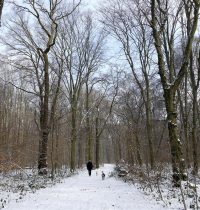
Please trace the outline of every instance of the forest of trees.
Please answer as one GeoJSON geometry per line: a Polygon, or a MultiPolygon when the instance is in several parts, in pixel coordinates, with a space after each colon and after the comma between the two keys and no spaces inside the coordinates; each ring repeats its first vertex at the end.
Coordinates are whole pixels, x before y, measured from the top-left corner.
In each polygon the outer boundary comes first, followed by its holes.
{"type": "Polygon", "coordinates": [[[88,8],[85,1],[45,0],[26,0],[22,2],[15,0],[8,2],[0,0],[1,31],[0,36],[0,164],[0,171],[8,171],[15,168],[38,167],[38,174],[45,175],[50,168],[54,173],[62,167],[69,167],[72,172],[77,168],[82,167],[87,160],[91,159],[97,168],[104,162],[115,163],[123,159],[127,163],[133,166],[147,166],[153,171],[158,163],[171,163],[173,181],[178,185],[179,181],[186,178],[185,172],[186,168],[192,168],[193,174],[197,175],[199,167],[200,100],[199,95],[200,71],[200,51],[199,14],[200,0],[106,0],[94,11],[88,8]]]}

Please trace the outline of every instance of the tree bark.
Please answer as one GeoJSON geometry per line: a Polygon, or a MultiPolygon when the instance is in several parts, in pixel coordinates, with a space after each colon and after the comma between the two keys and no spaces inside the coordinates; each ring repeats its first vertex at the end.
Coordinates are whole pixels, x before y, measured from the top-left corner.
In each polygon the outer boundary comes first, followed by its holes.
{"type": "Polygon", "coordinates": [[[142,160],[141,153],[140,144],[138,136],[138,135],[137,131],[135,135],[136,143],[136,153],[137,161],[140,166],[142,166],[142,160]]]}
{"type": "Polygon", "coordinates": [[[86,156],[88,160],[92,160],[92,143],[91,132],[90,121],[89,106],[89,93],[88,80],[86,83],[86,107],[85,105],[86,110],[86,114],[87,114],[86,118],[86,122],[87,138],[87,154],[86,156]]]}
{"type": "Polygon", "coordinates": [[[152,135],[152,131],[151,118],[152,120],[151,115],[150,104],[149,95],[149,94],[147,94],[146,110],[146,118],[147,134],[149,146],[149,151],[150,163],[151,169],[153,169],[155,164],[154,161],[154,152],[153,148],[152,135]]]}
{"type": "Polygon", "coordinates": [[[182,147],[181,142],[178,136],[177,123],[177,112],[175,100],[175,93],[171,90],[165,90],[164,93],[165,102],[166,106],[167,115],[168,123],[168,127],[170,143],[171,152],[172,158],[172,162],[173,178],[176,184],[177,183],[178,183],[181,178],[182,180],[182,175],[184,171],[184,169],[182,166],[182,147]]]}
{"type": "Polygon", "coordinates": [[[41,137],[42,139],[40,144],[39,145],[39,151],[41,154],[39,152],[38,166],[39,173],[40,175],[47,174],[47,159],[48,141],[49,129],[48,125],[49,113],[49,74],[49,66],[48,55],[47,53],[43,53],[44,61],[44,102],[41,102],[41,137]]]}
{"type": "MultiPolygon", "coordinates": [[[[168,127],[170,143],[172,162],[173,175],[173,179],[175,186],[180,187],[180,180],[184,178],[184,160],[182,157],[182,151],[181,144],[180,140],[178,136],[177,125],[177,121],[176,98],[176,93],[184,77],[187,70],[188,66],[189,59],[191,54],[192,44],[194,37],[195,32],[197,28],[199,7],[199,1],[194,1],[194,6],[193,10],[194,14],[193,22],[191,24],[191,30],[185,47],[183,53],[183,61],[178,73],[173,81],[172,72],[175,72],[174,65],[174,60],[173,56],[170,59],[172,59],[168,62],[172,65],[169,66],[169,74],[171,75],[168,82],[165,61],[162,49],[163,43],[162,44],[161,34],[158,28],[158,23],[157,8],[160,9],[157,3],[161,3],[155,0],[151,0],[151,25],[153,33],[154,41],[155,46],[158,60],[159,72],[164,93],[165,104],[167,113],[168,127]]],[[[170,48],[174,40],[172,35],[172,39],[170,42],[170,48]]],[[[174,53],[172,47],[170,50],[172,55],[174,53]]],[[[168,18],[168,16],[165,17],[168,18]]]]}
{"type": "Polygon", "coordinates": [[[186,75],[185,81],[185,85],[184,90],[185,94],[184,99],[184,105],[181,97],[180,89],[179,91],[178,89],[178,96],[180,107],[180,113],[182,120],[183,127],[184,133],[184,139],[186,147],[185,149],[186,155],[186,160],[187,168],[190,168],[190,164],[189,151],[189,144],[188,127],[188,116],[186,115],[188,115],[187,111],[188,113],[187,96],[187,77],[186,75]]]}
{"type": "Polygon", "coordinates": [[[42,141],[41,139],[40,143],[39,147],[40,145],[39,152],[40,150],[39,155],[38,166],[39,172],[37,172],[41,175],[43,175],[47,174],[47,150],[48,136],[48,132],[43,131],[42,134],[42,141]]]}
{"type": "MultiPolygon", "coordinates": [[[[73,101],[72,110],[71,108],[72,113],[71,114],[71,118],[72,122],[71,123],[72,127],[71,134],[71,152],[70,167],[70,171],[73,172],[74,172],[76,165],[76,149],[77,133],[76,121],[77,109],[77,102],[75,101],[73,101]]],[[[72,99],[75,100],[77,99],[72,99]]]]}
{"type": "Polygon", "coordinates": [[[97,109],[97,115],[95,121],[95,132],[96,146],[96,168],[99,168],[100,162],[100,143],[99,128],[99,113],[97,109]]]}
{"type": "MultiPolygon", "coordinates": [[[[192,128],[191,136],[192,140],[192,145],[193,163],[193,171],[194,175],[197,175],[198,173],[198,167],[199,169],[198,162],[197,143],[197,99],[198,101],[197,97],[198,93],[199,81],[197,81],[196,83],[195,78],[193,64],[193,53],[191,53],[190,60],[190,75],[191,79],[192,93],[192,128]]],[[[197,79],[199,80],[199,78],[197,79]]]]}

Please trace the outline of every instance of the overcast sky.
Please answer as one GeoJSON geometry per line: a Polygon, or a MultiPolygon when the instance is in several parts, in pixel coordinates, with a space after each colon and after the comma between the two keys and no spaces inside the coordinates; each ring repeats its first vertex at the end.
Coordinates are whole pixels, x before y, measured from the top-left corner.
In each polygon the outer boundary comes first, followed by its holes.
{"type": "Polygon", "coordinates": [[[98,6],[101,1],[102,3],[102,0],[83,0],[83,5],[85,2],[88,6],[89,7],[92,9],[96,9],[98,6]]]}

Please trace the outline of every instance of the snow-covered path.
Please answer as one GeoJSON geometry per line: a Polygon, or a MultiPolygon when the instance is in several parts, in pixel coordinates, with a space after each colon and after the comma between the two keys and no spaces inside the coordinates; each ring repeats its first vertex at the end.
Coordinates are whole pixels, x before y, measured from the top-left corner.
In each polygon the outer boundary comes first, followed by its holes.
{"type": "Polygon", "coordinates": [[[101,179],[101,170],[103,170],[106,175],[113,169],[113,165],[106,165],[98,171],[98,175],[96,175],[96,171],[92,171],[92,176],[90,177],[88,176],[87,171],[82,171],[78,175],[65,179],[63,183],[58,184],[52,188],[48,188],[37,191],[35,194],[28,194],[19,202],[12,201],[7,205],[6,210],[150,210],[148,209],[159,210],[166,209],[154,201],[150,199],[144,195],[132,185],[127,184],[114,178],[107,177],[103,182],[101,179]]]}

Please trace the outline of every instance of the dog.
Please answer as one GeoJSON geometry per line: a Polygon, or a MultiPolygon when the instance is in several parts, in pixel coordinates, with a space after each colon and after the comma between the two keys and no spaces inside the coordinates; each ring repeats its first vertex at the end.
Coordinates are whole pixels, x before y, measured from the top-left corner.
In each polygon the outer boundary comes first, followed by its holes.
{"type": "Polygon", "coordinates": [[[102,171],[101,177],[102,175],[102,180],[106,179],[105,178],[105,173],[102,171]]]}

